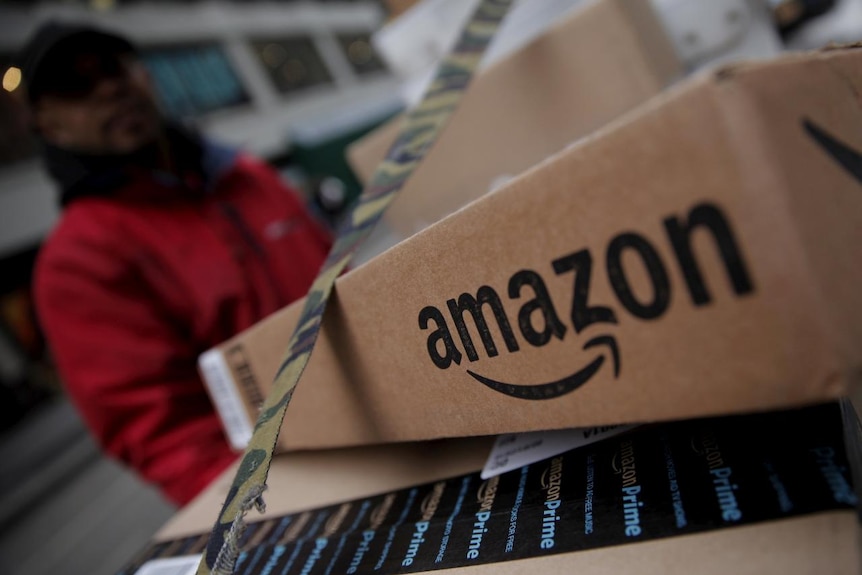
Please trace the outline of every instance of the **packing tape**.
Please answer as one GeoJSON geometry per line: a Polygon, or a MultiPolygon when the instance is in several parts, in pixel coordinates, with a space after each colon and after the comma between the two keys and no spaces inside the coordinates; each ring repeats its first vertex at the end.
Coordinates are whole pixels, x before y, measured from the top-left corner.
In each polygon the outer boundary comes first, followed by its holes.
{"type": "MultiPolygon", "coordinates": [[[[286,572],[313,575],[355,574],[400,575],[542,557],[692,535],[831,512],[852,513],[857,501],[850,470],[858,458],[858,439],[844,437],[856,433],[859,423],[853,410],[833,403],[789,411],[729,416],[647,425],[486,480],[472,473],[291,513],[249,524],[235,569],[243,575],[274,575],[286,572]]],[[[187,565],[205,546],[200,534],[154,544],[118,575],[179,574],[180,555],[187,565]]],[[[726,569],[740,559],[721,555],[703,558],[726,569]]],[[[665,556],[642,548],[644,561],[666,560],[665,556]]],[[[547,564],[535,563],[533,571],[553,571],[547,564]]],[[[842,537],[835,533],[828,537],[837,542],[842,537]]]]}
{"type": "Polygon", "coordinates": [[[511,5],[513,0],[482,0],[464,29],[453,51],[441,64],[433,81],[419,104],[407,115],[402,130],[339,232],[334,245],[321,271],[311,287],[297,326],[289,342],[286,355],[277,373],[272,390],[264,402],[258,420],[222,509],[211,533],[205,554],[198,567],[197,575],[232,575],[240,551],[239,544],[245,528],[244,515],[253,507],[264,510],[262,496],[282,422],[296,385],[311,355],[335,280],[347,266],[356,250],[370,233],[388,206],[421,162],[454,111],[486,49],[511,5]]]}

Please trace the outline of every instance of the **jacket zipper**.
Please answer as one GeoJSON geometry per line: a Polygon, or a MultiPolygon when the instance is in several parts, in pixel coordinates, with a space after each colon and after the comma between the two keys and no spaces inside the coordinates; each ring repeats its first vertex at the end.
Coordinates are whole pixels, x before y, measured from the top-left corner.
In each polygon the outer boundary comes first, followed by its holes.
{"type": "Polygon", "coordinates": [[[218,202],[219,208],[228,221],[236,228],[244,242],[248,246],[258,259],[261,264],[272,294],[275,298],[276,304],[279,309],[287,305],[287,299],[282,292],[270,268],[267,251],[263,245],[256,239],[253,233],[234,206],[227,202],[218,202]]]}

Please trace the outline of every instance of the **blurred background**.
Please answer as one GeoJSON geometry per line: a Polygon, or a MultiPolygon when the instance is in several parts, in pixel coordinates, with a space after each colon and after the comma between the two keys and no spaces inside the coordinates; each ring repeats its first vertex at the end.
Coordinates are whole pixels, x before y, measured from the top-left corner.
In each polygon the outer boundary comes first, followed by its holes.
{"type": "MultiPolygon", "coordinates": [[[[293,1],[63,0],[37,2],[0,0],[0,371],[0,574],[78,573],[109,574],[119,569],[176,510],[131,475],[101,455],[64,396],[32,309],[30,287],[34,258],[59,213],[54,188],[41,168],[26,117],[16,94],[21,79],[13,56],[37,26],[51,17],[86,20],[127,35],[139,45],[165,113],[193,124],[214,138],[243,148],[269,161],[295,186],[318,218],[333,225],[362,188],[345,159],[344,148],[417,100],[436,62],[448,49],[476,0],[297,0],[293,1]]],[[[862,39],[862,0],[651,0],[688,71],[743,57],[769,57],[786,50],[800,50],[862,39]]],[[[525,43],[586,0],[520,0],[484,62],[488,65],[525,43]]],[[[382,230],[361,257],[370,257],[395,241],[382,230]]]]}

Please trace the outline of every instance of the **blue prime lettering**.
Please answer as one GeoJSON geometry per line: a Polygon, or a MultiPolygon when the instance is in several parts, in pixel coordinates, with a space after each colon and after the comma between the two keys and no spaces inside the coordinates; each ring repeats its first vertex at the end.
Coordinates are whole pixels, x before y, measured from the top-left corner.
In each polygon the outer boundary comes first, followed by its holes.
{"type": "Polygon", "coordinates": [[[407,567],[412,565],[414,559],[418,553],[421,544],[425,541],[424,534],[427,530],[429,526],[429,521],[420,521],[415,524],[415,530],[404,559],[402,561],[402,566],[407,567]]]}
{"type": "Polygon", "coordinates": [[[831,447],[820,447],[811,450],[826,482],[832,493],[833,497],[836,502],[842,503],[853,506],[857,505],[857,498],[845,475],[846,468],[835,463],[836,451],[831,447]]]}
{"type": "Polygon", "coordinates": [[[336,548],[324,573],[324,575],[329,575],[332,571],[345,546],[348,537],[357,530],[360,524],[365,518],[367,512],[371,506],[371,502],[369,500],[365,500],[361,505],[358,513],[349,527],[339,538],[336,548]]]}
{"type": "Polygon", "coordinates": [[[643,533],[640,524],[640,509],[644,504],[639,498],[641,487],[638,483],[633,441],[622,441],[620,446],[618,474],[622,475],[622,495],[625,532],[626,537],[638,537],[643,533]]]}
{"type": "Polygon", "coordinates": [[[736,522],[742,519],[742,514],[735,495],[738,485],[732,483],[732,469],[724,460],[714,433],[709,432],[700,438],[700,449],[695,448],[695,452],[705,458],[713,484],[723,521],[728,522],[736,522]]]}
{"type": "Polygon", "coordinates": [[[742,519],[742,513],[739,507],[734,492],[739,487],[731,482],[732,471],[731,467],[723,467],[710,470],[718,503],[722,513],[722,519],[726,522],[735,522],[742,519]]]}
{"type": "Polygon", "coordinates": [[[325,538],[319,538],[315,540],[315,546],[302,568],[299,575],[309,575],[309,574],[314,566],[320,558],[323,550],[327,546],[328,540],[325,538]]]}
{"type": "Polygon", "coordinates": [[[304,546],[305,542],[303,539],[300,539],[294,547],[288,559],[287,563],[284,567],[281,572],[282,574],[287,573],[291,570],[296,560],[304,546]]]}
{"type": "Polygon", "coordinates": [[[264,567],[259,574],[264,575],[269,575],[275,567],[280,557],[285,553],[286,547],[282,545],[275,546],[271,555],[264,567]]]}
{"type": "Polygon", "coordinates": [[[394,538],[399,528],[404,522],[413,505],[418,489],[413,487],[408,493],[408,497],[400,515],[396,522],[389,528],[388,535],[380,555],[374,569],[377,570],[381,569],[387,558],[392,547],[394,538]]]}
{"type": "Polygon", "coordinates": [[[542,537],[540,545],[542,549],[550,549],[554,547],[555,541],[555,522],[559,521],[560,517],[556,511],[562,502],[558,501],[548,501],[544,503],[545,508],[543,512],[542,525],[542,537]]]}
{"type": "Polygon", "coordinates": [[[480,503],[479,511],[475,514],[476,520],[474,523],[469,545],[466,555],[467,559],[477,559],[479,556],[479,550],[484,535],[488,530],[485,526],[486,522],[490,519],[491,515],[490,511],[494,502],[499,481],[499,476],[495,476],[486,481],[480,488],[477,496],[480,503]]]}
{"type": "Polygon", "coordinates": [[[627,537],[636,537],[642,534],[639,513],[640,509],[644,503],[637,498],[642,488],[638,485],[631,486],[623,488],[623,507],[625,527],[625,533],[627,537]]]}
{"type": "Polygon", "coordinates": [[[547,480],[543,482],[543,487],[546,491],[542,521],[542,533],[540,543],[541,549],[550,549],[554,547],[555,543],[556,522],[561,518],[557,512],[561,504],[560,496],[561,492],[562,465],[563,460],[560,456],[552,460],[549,468],[545,475],[547,476],[547,480]]]}
{"type": "Polygon", "coordinates": [[[375,537],[375,531],[371,530],[366,530],[362,532],[362,539],[355,553],[346,572],[349,575],[354,575],[357,571],[360,564],[375,537]]]}
{"type": "Polygon", "coordinates": [[[235,567],[236,569],[246,561],[248,557],[248,552],[246,551],[242,551],[244,552],[241,552],[236,562],[235,567]]]}
{"type": "Polygon", "coordinates": [[[467,559],[477,559],[479,556],[479,551],[483,537],[488,530],[485,526],[491,515],[490,511],[480,511],[475,514],[476,520],[474,523],[470,538],[469,548],[466,554],[467,559]]]}

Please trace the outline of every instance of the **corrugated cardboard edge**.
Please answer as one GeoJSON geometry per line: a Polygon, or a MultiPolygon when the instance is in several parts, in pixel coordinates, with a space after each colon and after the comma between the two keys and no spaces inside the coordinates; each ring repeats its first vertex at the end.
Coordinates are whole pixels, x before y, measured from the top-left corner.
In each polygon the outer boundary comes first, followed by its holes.
{"type": "Polygon", "coordinates": [[[862,48],[862,41],[857,41],[855,42],[846,42],[842,43],[838,42],[832,42],[821,48],[821,51],[841,50],[857,48],[862,48]]]}

